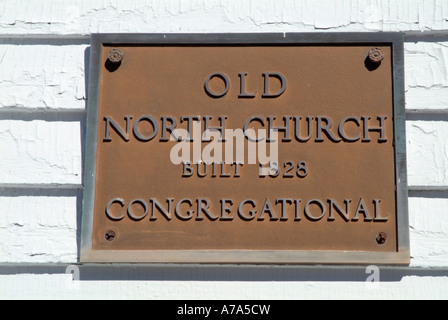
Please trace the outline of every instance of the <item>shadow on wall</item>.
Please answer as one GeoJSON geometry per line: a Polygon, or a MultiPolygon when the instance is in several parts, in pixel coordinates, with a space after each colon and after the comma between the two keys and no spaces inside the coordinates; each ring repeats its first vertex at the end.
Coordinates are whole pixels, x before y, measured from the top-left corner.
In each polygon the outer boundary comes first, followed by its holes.
{"type": "MultiPolygon", "coordinates": [[[[0,266],[0,275],[33,274],[69,274],[71,270],[76,269],[78,280],[83,281],[222,281],[229,282],[233,281],[256,282],[272,281],[281,282],[299,281],[304,282],[308,281],[319,282],[365,282],[372,278],[373,272],[365,266],[285,266],[237,265],[176,265],[170,264],[136,265],[124,264],[108,265],[69,265],[53,264],[55,265],[11,266],[0,266]]],[[[399,282],[404,277],[414,276],[421,277],[447,277],[448,269],[437,269],[378,266],[376,277],[377,281],[384,282],[399,282]]]]}

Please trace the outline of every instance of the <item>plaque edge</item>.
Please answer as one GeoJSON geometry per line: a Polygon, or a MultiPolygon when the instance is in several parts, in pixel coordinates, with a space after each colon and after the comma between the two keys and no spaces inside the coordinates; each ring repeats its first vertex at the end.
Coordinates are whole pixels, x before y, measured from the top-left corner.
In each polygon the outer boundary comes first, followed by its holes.
{"type": "Polygon", "coordinates": [[[79,263],[177,263],[181,264],[202,263],[208,264],[219,263],[246,264],[349,264],[410,265],[410,253],[407,174],[406,153],[404,63],[404,34],[400,32],[387,32],[377,33],[363,32],[349,33],[329,32],[313,33],[167,33],[141,33],[137,34],[121,33],[97,33],[91,35],[86,132],[85,157],[83,180],[84,191],[83,192],[80,248],[78,253],[79,263]],[[270,45],[295,44],[348,44],[386,44],[392,47],[393,63],[392,67],[395,161],[397,252],[391,252],[282,250],[261,251],[257,250],[125,250],[92,250],[92,243],[95,192],[99,99],[101,68],[101,49],[103,45],[114,44],[145,44],[156,45],[171,44],[186,45],[191,44],[204,45],[247,44],[251,45],[264,44],[270,45]],[[280,257],[276,261],[273,257],[280,257]]]}

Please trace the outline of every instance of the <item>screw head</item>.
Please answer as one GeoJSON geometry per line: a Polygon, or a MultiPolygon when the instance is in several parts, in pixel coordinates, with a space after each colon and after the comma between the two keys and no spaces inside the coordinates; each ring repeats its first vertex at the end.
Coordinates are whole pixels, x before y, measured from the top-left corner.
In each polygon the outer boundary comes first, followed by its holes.
{"type": "Polygon", "coordinates": [[[114,231],[110,230],[106,232],[105,235],[105,239],[108,241],[113,241],[116,235],[114,231]]]}
{"type": "Polygon", "coordinates": [[[378,244],[384,244],[386,242],[387,238],[387,237],[386,233],[382,232],[381,232],[377,235],[376,240],[378,244]]]}
{"type": "Polygon", "coordinates": [[[110,62],[115,63],[119,63],[123,60],[124,56],[124,54],[122,50],[114,48],[116,49],[112,49],[108,54],[108,58],[110,62]]]}
{"type": "Polygon", "coordinates": [[[370,49],[368,56],[370,61],[374,63],[380,63],[384,58],[384,51],[380,48],[377,47],[375,48],[370,49]]]}

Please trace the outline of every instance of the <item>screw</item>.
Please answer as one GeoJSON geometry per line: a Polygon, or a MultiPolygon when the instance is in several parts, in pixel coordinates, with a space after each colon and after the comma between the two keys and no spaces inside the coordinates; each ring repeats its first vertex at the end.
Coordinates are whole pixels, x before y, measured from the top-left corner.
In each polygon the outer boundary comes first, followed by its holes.
{"type": "Polygon", "coordinates": [[[119,63],[123,60],[124,56],[123,50],[122,52],[121,50],[114,48],[116,49],[112,49],[108,54],[108,58],[110,62],[115,63],[119,63]]]}
{"type": "Polygon", "coordinates": [[[382,232],[381,232],[377,235],[376,240],[378,244],[384,244],[386,242],[387,238],[387,237],[386,233],[382,232]]]}
{"type": "Polygon", "coordinates": [[[105,233],[105,238],[107,241],[111,241],[114,240],[114,239],[116,235],[114,231],[110,230],[105,233]]]}
{"type": "Polygon", "coordinates": [[[370,49],[368,56],[370,61],[374,63],[380,63],[384,58],[384,51],[380,48],[377,47],[375,48],[370,49]]]}

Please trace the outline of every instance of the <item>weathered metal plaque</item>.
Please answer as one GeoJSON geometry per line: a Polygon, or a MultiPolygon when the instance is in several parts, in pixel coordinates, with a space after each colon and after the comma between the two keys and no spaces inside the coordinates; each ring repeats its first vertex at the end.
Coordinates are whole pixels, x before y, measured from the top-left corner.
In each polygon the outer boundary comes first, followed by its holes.
{"type": "Polygon", "coordinates": [[[403,64],[403,46],[401,34],[320,34],[94,35],[92,40],[87,133],[81,262],[261,263],[289,263],[408,264],[409,260],[405,147],[403,64]]]}

